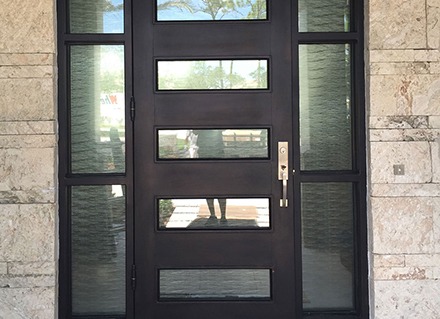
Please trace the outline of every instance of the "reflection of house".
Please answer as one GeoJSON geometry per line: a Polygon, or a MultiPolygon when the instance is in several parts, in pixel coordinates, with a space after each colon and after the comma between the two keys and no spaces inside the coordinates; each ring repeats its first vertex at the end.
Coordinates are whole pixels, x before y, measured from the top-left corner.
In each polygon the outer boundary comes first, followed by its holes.
{"type": "MultiPolygon", "coordinates": [[[[365,7],[366,65],[367,134],[358,138],[368,138],[367,159],[368,170],[369,268],[371,318],[412,318],[435,319],[440,318],[440,262],[440,145],[439,77],[440,71],[440,25],[438,21],[440,9],[438,1],[409,0],[405,1],[390,1],[368,0],[365,7]],[[394,165],[404,165],[404,174],[393,171],[394,165]]],[[[22,0],[18,1],[3,1],[0,11],[0,187],[0,318],[34,318],[55,319],[58,306],[58,243],[64,239],[58,235],[59,214],[58,185],[63,182],[56,177],[59,165],[63,165],[64,156],[58,157],[57,100],[57,90],[56,7],[53,1],[22,0]]],[[[233,157],[240,143],[259,144],[265,147],[264,138],[257,134],[236,135],[228,132],[224,134],[224,144],[233,157]]],[[[338,241],[322,243],[322,236],[305,239],[305,252],[319,245],[336,246],[338,241]]],[[[121,217],[116,208],[121,204],[118,198],[111,208],[100,207],[120,224],[121,217]]],[[[165,146],[176,152],[175,145],[180,146],[174,137],[166,137],[165,146]]],[[[332,222],[322,226],[322,232],[330,233],[339,226],[332,222]]],[[[96,149],[89,149],[81,155],[85,161],[97,155],[96,149]]],[[[118,253],[113,237],[109,246],[113,253],[118,253]]],[[[315,203],[308,201],[310,211],[314,210],[315,203]]],[[[101,269],[100,275],[113,269],[101,269]]],[[[59,114],[64,121],[66,114],[59,114]]],[[[339,192],[332,200],[338,200],[339,192]]]]}

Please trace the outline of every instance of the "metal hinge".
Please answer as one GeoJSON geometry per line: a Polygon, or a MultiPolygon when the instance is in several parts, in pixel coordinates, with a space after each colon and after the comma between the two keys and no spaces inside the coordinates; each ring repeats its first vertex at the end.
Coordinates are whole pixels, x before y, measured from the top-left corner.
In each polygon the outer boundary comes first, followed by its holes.
{"type": "Polygon", "coordinates": [[[135,117],[135,100],[133,96],[130,99],[130,117],[131,121],[134,121],[135,117]]]}
{"type": "Polygon", "coordinates": [[[134,291],[136,288],[136,265],[133,264],[132,267],[131,278],[131,282],[132,290],[134,291]]]}

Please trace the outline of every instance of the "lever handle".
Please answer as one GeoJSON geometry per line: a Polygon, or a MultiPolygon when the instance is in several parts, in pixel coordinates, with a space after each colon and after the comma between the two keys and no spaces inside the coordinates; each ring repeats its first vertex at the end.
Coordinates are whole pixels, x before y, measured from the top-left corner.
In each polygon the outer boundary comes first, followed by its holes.
{"type": "Polygon", "coordinates": [[[278,142],[278,180],[282,180],[282,197],[280,200],[280,207],[288,207],[287,191],[288,189],[288,142],[278,142]]]}

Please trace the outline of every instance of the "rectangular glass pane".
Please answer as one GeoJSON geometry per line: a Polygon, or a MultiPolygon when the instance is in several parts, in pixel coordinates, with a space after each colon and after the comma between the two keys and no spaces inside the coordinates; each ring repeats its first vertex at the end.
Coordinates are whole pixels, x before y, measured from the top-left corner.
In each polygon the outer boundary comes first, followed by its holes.
{"type": "Polygon", "coordinates": [[[198,60],[188,61],[157,61],[158,90],[229,90],[252,89],[268,89],[268,60],[198,60]]]}
{"type": "Polygon", "coordinates": [[[300,32],[349,32],[350,30],[351,0],[328,0],[324,1],[320,0],[298,0],[299,14],[298,20],[300,32]]]}
{"type": "Polygon", "coordinates": [[[157,10],[157,21],[185,21],[216,20],[263,20],[267,19],[267,7],[266,0],[227,1],[199,0],[182,0],[178,1],[162,0],[156,0],[157,10]]]}
{"type": "Polygon", "coordinates": [[[71,244],[72,290],[72,311],[74,315],[116,315],[125,313],[125,296],[126,228],[125,187],[121,185],[106,185],[104,186],[72,186],[71,191],[71,244]]]}
{"type": "Polygon", "coordinates": [[[351,183],[303,183],[301,189],[302,240],[303,274],[303,308],[309,310],[336,309],[353,309],[353,257],[353,196],[351,183]]]}
{"type": "Polygon", "coordinates": [[[222,229],[229,228],[233,229],[266,228],[270,227],[269,204],[269,198],[207,198],[205,199],[160,199],[158,217],[159,225],[159,229],[222,229]]]}
{"type": "Polygon", "coordinates": [[[352,122],[351,115],[352,111],[351,96],[352,89],[351,76],[351,52],[350,45],[342,44],[327,44],[323,45],[299,45],[300,99],[300,136],[301,158],[301,168],[305,170],[352,170],[352,122]]]}
{"type": "Polygon", "coordinates": [[[269,154],[268,145],[268,129],[199,129],[197,130],[190,129],[186,130],[158,130],[158,141],[159,159],[229,159],[252,158],[268,158],[269,154]]]}
{"type": "Polygon", "coordinates": [[[69,0],[70,24],[70,33],[124,33],[124,0],[69,0]]]}
{"type": "Polygon", "coordinates": [[[269,300],[271,296],[271,290],[270,269],[167,269],[165,270],[160,270],[160,288],[159,286],[160,299],[164,300],[168,299],[195,300],[250,300],[269,300]]]}
{"type": "Polygon", "coordinates": [[[124,88],[125,84],[124,73],[124,45],[79,45],[70,47],[70,74],[71,88],[70,92],[71,162],[71,173],[125,173],[125,99],[124,88]]]}

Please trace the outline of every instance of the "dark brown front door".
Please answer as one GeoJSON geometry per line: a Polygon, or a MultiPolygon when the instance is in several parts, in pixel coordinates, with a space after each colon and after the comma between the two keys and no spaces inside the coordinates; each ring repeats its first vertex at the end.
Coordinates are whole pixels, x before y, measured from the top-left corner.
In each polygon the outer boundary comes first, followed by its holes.
{"type": "MultiPolygon", "coordinates": [[[[283,181],[278,180],[278,141],[288,142],[287,152],[291,152],[293,125],[291,26],[291,6],[289,1],[272,1],[270,8],[261,8],[250,20],[222,21],[168,21],[176,18],[166,16],[167,10],[158,7],[158,13],[145,2],[138,1],[134,6],[134,95],[136,103],[135,142],[135,197],[137,285],[135,299],[136,318],[294,318],[295,302],[294,196],[294,177],[291,169],[286,168],[288,206],[280,207],[283,181]]],[[[186,8],[168,8],[168,12],[188,15],[192,20],[196,15],[186,8]]],[[[290,159],[286,166],[293,167],[290,159]]],[[[211,15],[206,19],[218,17],[211,15]]]]}

